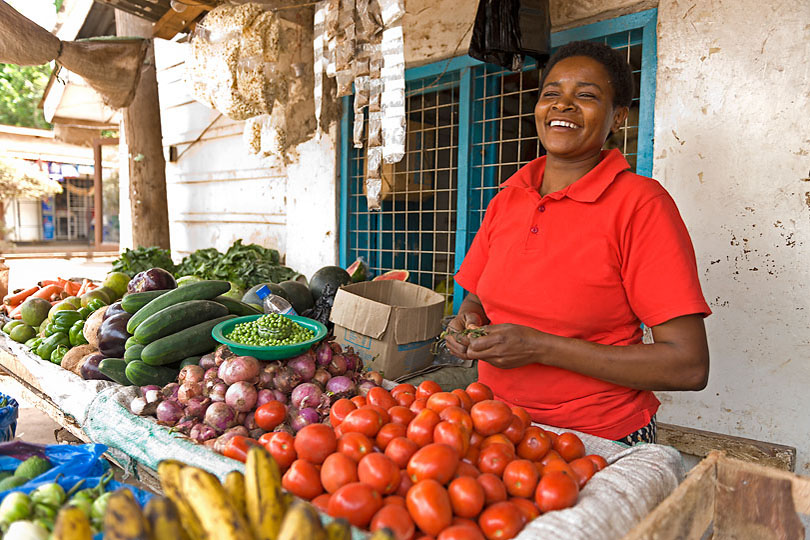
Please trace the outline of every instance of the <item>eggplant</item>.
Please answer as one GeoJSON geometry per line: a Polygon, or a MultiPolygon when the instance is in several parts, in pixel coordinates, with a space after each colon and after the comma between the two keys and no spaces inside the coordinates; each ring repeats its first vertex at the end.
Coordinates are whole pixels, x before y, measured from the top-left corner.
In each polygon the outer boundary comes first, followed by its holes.
{"type": "Polygon", "coordinates": [[[130,336],[126,329],[127,323],[131,315],[128,313],[122,313],[105,319],[100,326],[98,334],[98,349],[100,353],[109,358],[122,358],[125,351],[125,345],[126,341],[130,336]]]}
{"type": "Polygon", "coordinates": [[[119,300],[109,305],[108,309],[104,313],[102,321],[107,319],[115,315],[123,313],[127,314],[131,316],[132,315],[125,311],[121,306],[121,301],[119,300]]]}
{"type": "Polygon", "coordinates": [[[100,363],[105,357],[102,353],[94,353],[86,359],[81,368],[80,371],[82,378],[86,380],[104,380],[111,381],[111,379],[101,372],[99,371],[98,367],[100,363]]]}
{"type": "Polygon", "coordinates": [[[129,293],[171,289],[177,288],[177,284],[173,275],[164,269],[156,267],[136,274],[129,282],[127,286],[127,292],[129,293]]]}

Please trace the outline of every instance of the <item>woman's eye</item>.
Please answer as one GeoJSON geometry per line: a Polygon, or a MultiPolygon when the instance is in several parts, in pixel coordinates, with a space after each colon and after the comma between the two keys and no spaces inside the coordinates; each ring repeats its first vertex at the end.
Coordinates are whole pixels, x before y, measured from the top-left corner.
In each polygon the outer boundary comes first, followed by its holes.
{"type": "Polygon", "coordinates": [[[594,94],[588,93],[581,93],[580,92],[579,97],[587,99],[592,99],[596,97],[594,94]]]}
{"type": "Polygon", "coordinates": [[[541,94],[541,98],[542,97],[546,98],[555,97],[559,95],[557,92],[550,91],[546,91],[541,94]]]}

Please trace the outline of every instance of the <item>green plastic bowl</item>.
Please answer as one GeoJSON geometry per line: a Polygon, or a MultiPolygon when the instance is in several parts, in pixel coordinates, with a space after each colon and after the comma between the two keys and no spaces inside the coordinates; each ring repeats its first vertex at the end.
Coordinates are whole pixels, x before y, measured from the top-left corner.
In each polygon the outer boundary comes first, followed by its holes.
{"type": "Polygon", "coordinates": [[[327,329],[323,324],[315,320],[305,317],[288,315],[287,317],[304,327],[316,333],[312,339],[302,342],[293,344],[277,346],[256,346],[237,343],[225,337],[238,324],[255,320],[264,315],[249,315],[226,320],[216,325],[212,330],[212,337],[218,342],[226,345],[236,354],[243,356],[251,356],[263,360],[276,360],[290,358],[303,353],[327,335],[327,329]]]}

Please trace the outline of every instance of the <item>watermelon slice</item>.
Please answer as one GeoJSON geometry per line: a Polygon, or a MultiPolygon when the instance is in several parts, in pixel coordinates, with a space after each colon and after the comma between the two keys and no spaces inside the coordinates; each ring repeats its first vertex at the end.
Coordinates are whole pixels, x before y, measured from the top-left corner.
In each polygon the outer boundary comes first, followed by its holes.
{"type": "Polygon", "coordinates": [[[405,270],[391,270],[373,278],[373,281],[392,280],[407,281],[409,277],[409,271],[405,270]]]}
{"type": "Polygon", "coordinates": [[[358,282],[365,281],[368,279],[368,266],[363,257],[358,257],[356,261],[349,266],[346,270],[350,276],[353,284],[358,282]]]}

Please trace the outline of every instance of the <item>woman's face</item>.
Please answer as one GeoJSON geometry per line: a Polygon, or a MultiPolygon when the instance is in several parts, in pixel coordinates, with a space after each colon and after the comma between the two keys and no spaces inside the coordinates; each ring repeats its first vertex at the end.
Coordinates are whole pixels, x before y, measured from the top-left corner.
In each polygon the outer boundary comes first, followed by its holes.
{"type": "Polygon", "coordinates": [[[627,116],[627,107],[613,107],[614,91],[607,71],[601,63],[589,57],[573,56],[560,61],[552,68],[544,82],[534,113],[538,135],[549,156],[566,160],[580,160],[598,155],[610,132],[619,128],[627,116]]]}

